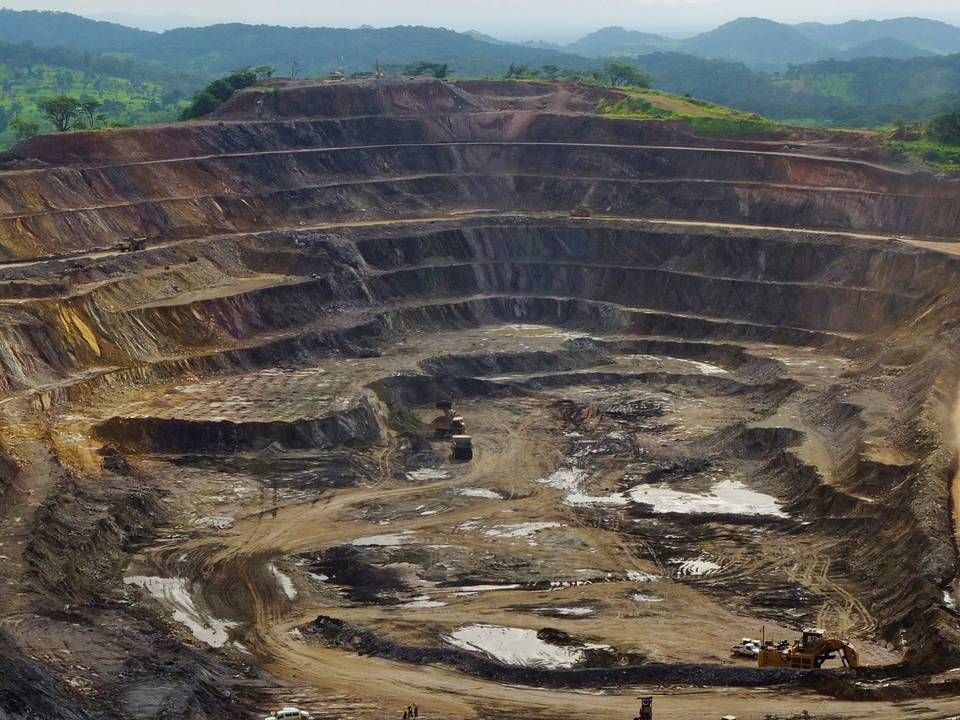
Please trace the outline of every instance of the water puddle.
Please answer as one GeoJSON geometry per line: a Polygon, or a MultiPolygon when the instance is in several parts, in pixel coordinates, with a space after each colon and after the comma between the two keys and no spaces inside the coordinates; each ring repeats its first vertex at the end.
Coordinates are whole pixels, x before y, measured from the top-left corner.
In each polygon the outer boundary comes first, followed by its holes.
{"type": "Polygon", "coordinates": [[[722,570],[722,565],[703,558],[683,561],[671,561],[679,566],[676,573],[677,577],[686,576],[704,576],[714,574],[722,570]]]}
{"type": "Polygon", "coordinates": [[[232,528],[235,522],[234,518],[227,516],[209,516],[207,517],[201,517],[194,520],[193,524],[197,526],[220,530],[224,530],[232,528]]]}
{"type": "Polygon", "coordinates": [[[634,582],[655,582],[661,579],[660,577],[644,571],[631,570],[626,573],[627,580],[634,582]]]}
{"type": "Polygon", "coordinates": [[[430,596],[419,596],[408,602],[400,605],[399,607],[405,609],[429,609],[443,607],[448,603],[431,599],[430,596]]]}
{"type": "Polygon", "coordinates": [[[502,495],[496,491],[483,488],[461,488],[456,493],[462,496],[494,500],[502,500],[504,499],[502,495]]]}
{"type": "Polygon", "coordinates": [[[538,612],[554,615],[573,617],[585,617],[593,615],[595,612],[593,608],[587,607],[567,607],[553,608],[548,607],[544,608],[538,608],[538,612]]]}
{"type": "Polygon", "coordinates": [[[554,522],[530,522],[524,523],[498,525],[486,531],[485,535],[492,537],[503,538],[515,538],[528,537],[545,530],[562,527],[560,523],[554,522]]]}
{"type": "MultiPolygon", "coordinates": [[[[558,646],[539,639],[535,630],[479,624],[474,624],[459,628],[443,638],[447,643],[462,649],[481,653],[508,665],[557,669],[574,667],[585,660],[583,648],[558,646]]],[[[593,648],[598,648],[606,646],[587,646],[593,648]]]]}
{"type": "Polygon", "coordinates": [[[268,568],[270,572],[275,578],[286,596],[290,601],[294,601],[297,597],[298,593],[296,588],[291,578],[282,572],[273,564],[269,564],[268,568]]]}
{"type": "Polygon", "coordinates": [[[713,485],[708,494],[691,493],[675,490],[665,485],[641,485],[633,488],[626,493],[634,502],[650,505],[658,513],[706,514],[729,514],[756,515],[774,517],[787,517],[775,498],[752,490],[739,481],[727,479],[713,485]]]}
{"type": "Polygon", "coordinates": [[[182,578],[167,578],[143,576],[132,576],[124,578],[124,584],[141,588],[162,604],[172,610],[172,616],[174,620],[189,629],[196,639],[214,648],[223,647],[228,641],[228,631],[238,624],[233,622],[215,618],[199,610],[190,594],[188,581],[182,578]]]}
{"type": "Polygon", "coordinates": [[[441,480],[446,479],[450,477],[449,473],[444,471],[431,468],[423,468],[412,471],[406,473],[406,477],[411,480],[418,481],[441,480]]]}
{"type": "Polygon", "coordinates": [[[413,531],[404,531],[400,533],[384,534],[357,538],[351,541],[351,544],[355,546],[398,546],[407,543],[412,539],[413,531]]]}

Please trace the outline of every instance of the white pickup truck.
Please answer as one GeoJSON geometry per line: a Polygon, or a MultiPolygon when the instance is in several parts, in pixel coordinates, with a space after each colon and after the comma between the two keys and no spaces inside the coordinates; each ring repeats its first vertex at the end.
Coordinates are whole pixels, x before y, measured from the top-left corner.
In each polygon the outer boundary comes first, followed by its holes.
{"type": "Polygon", "coordinates": [[[308,712],[295,708],[288,707],[272,713],[263,720],[309,720],[310,716],[308,712]]]}

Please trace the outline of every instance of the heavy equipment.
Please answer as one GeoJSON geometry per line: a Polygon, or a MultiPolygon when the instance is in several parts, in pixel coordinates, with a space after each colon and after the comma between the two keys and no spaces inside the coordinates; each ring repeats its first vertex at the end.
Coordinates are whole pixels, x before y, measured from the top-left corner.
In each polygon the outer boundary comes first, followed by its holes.
{"type": "Polygon", "coordinates": [[[452,402],[448,401],[440,401],[436,403],[436,408],[442,411],[442,414],[438,416],[431,421],[430,426],[434,431],[435,436],[439,438],[448,437],[455,435],[463,435],[466,429],[463,417],[455,416],[452,411],[452,402]]]}
{"type": "Polygon", "coordinates": [[[758,655],[758,667],[777,667],[806,670],[820,668],[826,661],[839,656],[845,667],[859,668],[859,657],[855,648],[842,639],[827,637],[824,630],[817,628],[804,628],[800,640],[786,646],[778,645],[764,640],[758,655]]]}
{"type": "Polygon", "coordinates": [[[583,219],[592,217],[592,211],[589,207],[581,205],[573,209],[570,213],[570,218],[579,218],[583,219]]]}
{"type": "Polygon", "coordinates": [[[120,241],[115,248],[124,253],[141,251],[145,249],[147,240],[147,238],[145,237],[136,238],[128,237],[120,240],[120,241]]]}
{"type": "Polygon", "coordinates": [[[473,452],[472,437],[468,435],[456,434],[451,437],[451,447],[453,459],[467,461],[472,460],[473,456],[473,452]]]}

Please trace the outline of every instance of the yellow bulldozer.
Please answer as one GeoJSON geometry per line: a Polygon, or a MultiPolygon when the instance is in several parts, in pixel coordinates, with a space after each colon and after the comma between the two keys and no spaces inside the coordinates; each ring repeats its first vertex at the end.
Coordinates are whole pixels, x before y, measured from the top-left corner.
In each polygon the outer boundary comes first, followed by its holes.
{"type": "Polygon", "coordinates": [[[800,640],[791,644],[786,642],[778,644],[764,640],[759,650],[758,659],[758,667],[773,667],[805,670],[818,669],[828,660],[839,657],[845,667],[855,668],[859,666],[859,656],[854,647],[842,639],[827,637],[824,630],[817,628],[804,628],[800,640]]]}

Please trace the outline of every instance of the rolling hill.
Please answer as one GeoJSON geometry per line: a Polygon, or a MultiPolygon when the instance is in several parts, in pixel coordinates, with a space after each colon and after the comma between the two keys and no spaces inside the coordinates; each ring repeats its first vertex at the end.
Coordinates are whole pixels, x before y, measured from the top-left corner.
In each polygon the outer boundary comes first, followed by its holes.
{"type": "Polygon", "coordinates": [[[889,20],[852,21],[834,25],[815,23],[805,23],[793,26],[799,31],[811,38],[823,43],[832,45],[841,50],[848,50],[859,45],[885,39],[895,40],[935,54],[950,54],[960,52],[960,28],[938,21],[920,18],[900,18],[889,20]]]}
{"type": "Polygon", "coordinates": [[[154,34],[114,23],[93,20],[66,12],[34,11],[18,11],[0,8],[0,41],[12,43],[30,43],[41,46],[56,46],[88,51],[111,52],[119,51],[144,40],[154,34]]]}
{"type": "Polygon", "coordinates": [[[0,147],[8,145],[16,138],[10,123],[15,116],[38,123],[41,130],[48,130],[37,107],[37,102],[43,98],[63,94],[99,100],[103,103],[99,124],[114,125],[140,124],[174,119],[185,102],[203,83],[202,79],[158,66],[140,64],[127,59],[61,48],[43,48],[30,45],[0,42],[0,147]]]}

